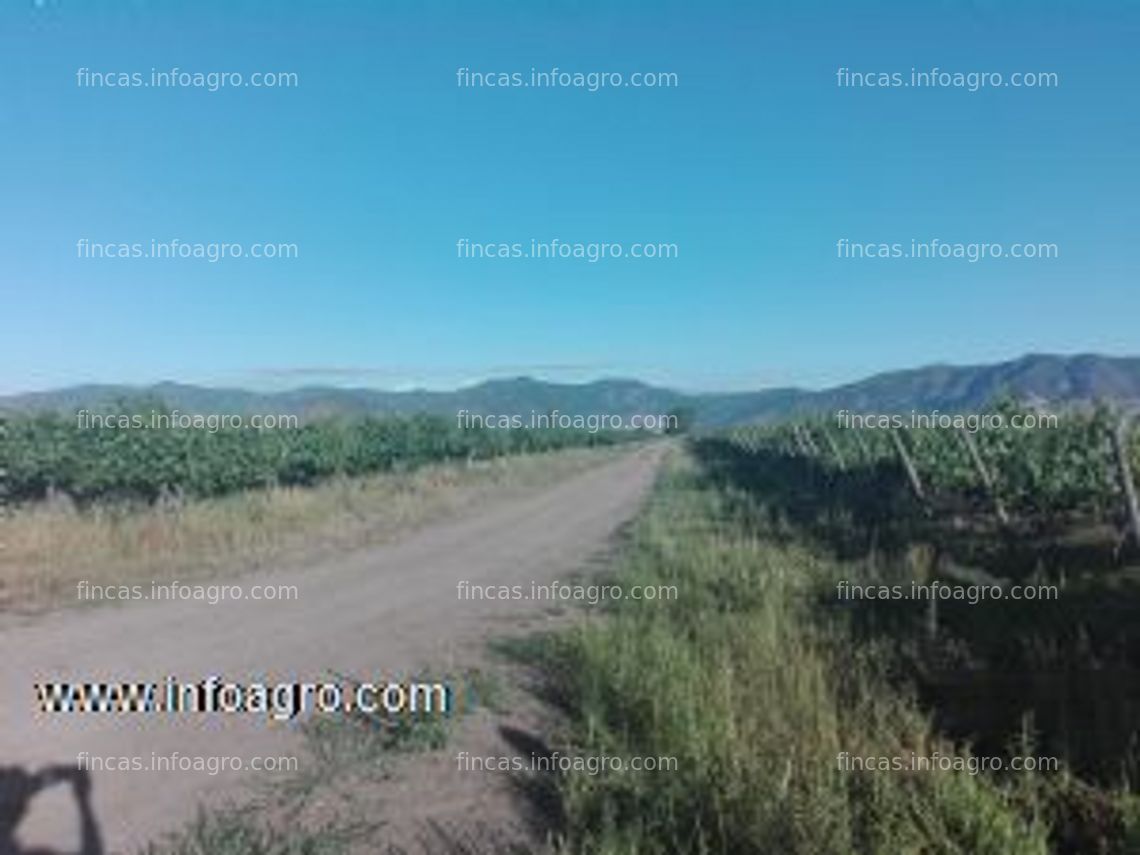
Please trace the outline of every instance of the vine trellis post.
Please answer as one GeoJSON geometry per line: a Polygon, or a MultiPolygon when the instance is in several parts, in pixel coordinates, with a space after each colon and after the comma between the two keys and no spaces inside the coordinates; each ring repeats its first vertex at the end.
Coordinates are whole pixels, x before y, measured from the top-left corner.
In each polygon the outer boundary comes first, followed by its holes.
{"type": "Polygon", "coordinates": [[[1111,433],[1111,439],[1118,472],[1125,499],[1126,511],[1131,534],[1135,545],[1140,546],[1140,501],[1138,501],[1137,492],[1130,465],[1128,444],[1131,419],[1130,415],[1124,415],[1118,421],[1111,433]]]}

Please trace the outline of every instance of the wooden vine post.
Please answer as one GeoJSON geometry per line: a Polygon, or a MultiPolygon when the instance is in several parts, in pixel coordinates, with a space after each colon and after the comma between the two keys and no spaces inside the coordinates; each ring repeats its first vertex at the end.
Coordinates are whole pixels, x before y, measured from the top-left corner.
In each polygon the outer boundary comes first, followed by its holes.
{"type": "Polygon", "coordinates": [[[1009,527],[1010,519],[996,488],[996,484],[992,474],[982,458],[979,450],[970,433],[964,428],[959,428],[959,434],[970,456],[976,470],[986,490],[990,497],[1000,524],[1004,527],[1009,527]]]}
{"type": "MultiPolygon", "coordinates": [[[[929,515],[931,509],[927,502],[926,495],[921,479],[897,429],[892,427],[888,431],[895,449],[906,472],[912,491],[920,503],[925,514],[929,515]]],[[[918,555],[918,563],[913,570],[923,584],[932,581],[936,573],[937,555],[928,556],[921,549],[918,555]]],[[[937,598],[932,592],[926,611],[926,630],[928,638],[932,639],[937,636],[938,618],[938,607],[937,598]]]]}
{"type": "Polygon", "coordinates": [[[1125,494],[1126,506],[1132,537],[1135,545],[1140,546],[1140,502],[1137,497],[1137,493],[1131,470],[1128,451],[1128,435],[1130,420],[1129,416],[1123,416],[1112,432],[1112,443],[1121,483],[1125,494]]]}
{"type": "Polygon", "coordinates": [[[904,467],[913,492],[920,502],[926,506],[926,495],[920,478],[911,458],[906,450],[897,429],[891,427],[889,433],[896,451],[904,467]]]}

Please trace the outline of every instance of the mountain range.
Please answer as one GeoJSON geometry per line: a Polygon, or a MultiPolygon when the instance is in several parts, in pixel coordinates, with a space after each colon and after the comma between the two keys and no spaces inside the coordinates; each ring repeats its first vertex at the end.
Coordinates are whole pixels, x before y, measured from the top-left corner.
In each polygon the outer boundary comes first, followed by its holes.
{"type": "Polygon", "coordinates": [[[662,414],[680,407],[690,409],[698,425],[711,427],[742,423],[774,421],[791,416],[847,409],[865,414],[939,410],[945,412],[979,411],[1000,396],[1010,395],[1037,403],[1066,407],[1104,401],[1130,408],[1140,407],[1140,357],[1109,357],[1090,354],[1070,356],[1035,354],[996,364],[965,366],[937,365],[877,374],[856,382],[819,391],[791,387],[732,393],[686,393],[627,379],[605,379],[583,384],[554,383],[526,377],[490,380],[454,391],[384,391],[375,389],[310,386],[282,392],[260,392],[165,382],[149,386],[83,385],[0,397],[0,413],[71,412],[84,408],[98,411],[124,403],[159,402],[186,413],[295,414],[305,419],[336,416],[430,413],[453,416],[462,409],[478,414],[514,414],[545,413],[555,409],[567,414],[662,414]]]}

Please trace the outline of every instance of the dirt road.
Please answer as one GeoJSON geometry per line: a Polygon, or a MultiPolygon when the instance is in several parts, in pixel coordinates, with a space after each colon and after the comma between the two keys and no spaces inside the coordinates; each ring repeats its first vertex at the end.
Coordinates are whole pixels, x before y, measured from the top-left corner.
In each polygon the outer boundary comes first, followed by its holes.
{"type": "MultiPolygon", "coordinates": [[[[661,456],[661,448],[646,448],[525,499],[494,504],[467,518],[426,528],[395,544],[350,555],[303,571],[242,578],[246,585],[269,582],[299,587],[297,601],[147,602],[52,613],[24,625],[0,628],[0,766],[36,769],[52,763],[74,766],[82,751],[99,758],[170,756],[255,758],[302,755],[296,724],[267,723],[267,716],[215,714],[41,714],[33,685],[43,681],[164,681],[169,675],[189,684],[214,674],[231,681],[327,680],[332,672],[380,682],[427,665],[439,669],[499,630],[505,617],[540,611],[550,603],[459,600],[457,582],[510,585],[570,578],[638,508],[661,456]]],[[[93,771],[92,807],[108,852],[128,851],[193,817],[198,804],[241,795],[257,776],[231,769],[214,775],[204,771],[93,771]]],[[[36,797],[18,830],[21,844],[79,851],[79,821],[70,789],[59,785],[36,797]]]]}

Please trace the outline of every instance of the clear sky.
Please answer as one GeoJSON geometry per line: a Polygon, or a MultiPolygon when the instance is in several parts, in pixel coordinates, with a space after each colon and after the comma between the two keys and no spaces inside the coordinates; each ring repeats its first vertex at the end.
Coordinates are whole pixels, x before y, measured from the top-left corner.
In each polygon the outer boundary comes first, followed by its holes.
{"type": "Polygon", "coordinates": [[[659,2],[348,2],[344,0],[0,0],[0,393],[86,382],[179,381],[278,388],[321,381],[384,387],[446,387],[496,375],[532,374],[558,380],[627,375],[690,389],[819,386],[930,362],[984,363],[1032,352],[1140,352],[1140,283],[1137,260],[1140,178],[1140,4],[1099,2],[659,2]],[[1054,259],[843,259],[835,248],[843,237],[856,242],[1054,242],[1054,259]],[[462,238],[480,242],[676,243],[676,259],[460,259],[455,245],[462,238]],[[901,72],[1053,72],[1060,85],[1043,88],[864,88],[837,85],[837,70],[901,72]],[[185,243],[296,243],[297,259],[81,258],[77,241],[144,244],[176,238],[185,243]],[[555,68],[571,72],[673,72],[676,87],[460,87],[456,71],[525,73],[555,68]],[[291,72],[299,85],[285,88],[104,87],[79,84],[80,72],[149,72],[291,72]]]}

